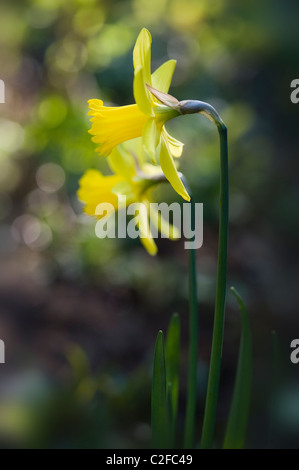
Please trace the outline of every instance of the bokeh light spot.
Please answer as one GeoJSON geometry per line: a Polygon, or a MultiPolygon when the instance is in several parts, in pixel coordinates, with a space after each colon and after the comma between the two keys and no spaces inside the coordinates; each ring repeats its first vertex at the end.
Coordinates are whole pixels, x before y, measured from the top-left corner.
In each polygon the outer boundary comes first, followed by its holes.
{"type": "Polygon", "coordinates": [[[62,187],[65,181],[65,173],[63,169],[57,164],[51,163],[46,163],[37,170],[36,177],[37,184],[40,189],[48,193],[56,192],[58,190],[62,187]]]}

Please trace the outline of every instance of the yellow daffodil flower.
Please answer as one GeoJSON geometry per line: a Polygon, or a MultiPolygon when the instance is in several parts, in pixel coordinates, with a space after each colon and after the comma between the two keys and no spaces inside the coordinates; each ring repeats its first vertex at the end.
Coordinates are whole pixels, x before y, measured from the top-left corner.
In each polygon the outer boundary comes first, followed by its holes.
{"type": "Polygon", "coordinates": [[[173,157],[181,157],[183,144],[168,134],[164,125],[170,119],[179,115],[179,111],[172,105],[172,97],[167,94],[176,64],[176,60],[169,60],[162,65],[151,75],[151,36],[148,30],[143,28],[138,37],[133,52],[134,78],[134,95],[136,104],[120,107],[107,107],[103,105],[103,101],[95,99],[90,100],[89,103],[92,126],[89,132],[93,135],[92,140],[100,146],[95,150],[102,156],[108,156],[114,147],[123,142],[142,136],[143,145],[153,163],[157,163],[157,155],[163,172],[177,193],[181,195],[185,200],[189,201],[190,197],[179,176],[173,157]],[[169,97],[171,105],[167,106],[167,101],[161,101],[160,96],[169,97]]]}
{"type": "MultiPolygon", "coordinates": [[[[130,153],[123,144],[114,148],[107,159],[109,166],[114,174],[106,176],[99,171],[94,169],[87,170],[80,180],[79,184],[78,197],[85,205],[84,210],[88,215],[97,217],[99,219],[104,215],[98,215],[97,207],[101,203],[109,203],[114,210],[122,209],[124,207],[119,207],[119,195],[126,196],[126,205],[134,203],[143,203],[138,206],[138,225],[141,241],[149,254],[154,255],[157,253],[157,247],[155,243],[150,229],[149,218],[150,213],[153,222],[160,232],[172,239],[178,238],[178,233],[176,229],[162,218],[160,213],[151,206],[149,211],[149,205],[151,201],[151,191],[158,182],[165,181],[165,177],[160,167],[151,164],[144,161],[141,145],[137,141],[141,139],[136,139],[132,143],[133,146],[139,145],[140,149],[135,153],[130,153]]],[[[111,215],[115,212],[111,210],[111,215]]]]}

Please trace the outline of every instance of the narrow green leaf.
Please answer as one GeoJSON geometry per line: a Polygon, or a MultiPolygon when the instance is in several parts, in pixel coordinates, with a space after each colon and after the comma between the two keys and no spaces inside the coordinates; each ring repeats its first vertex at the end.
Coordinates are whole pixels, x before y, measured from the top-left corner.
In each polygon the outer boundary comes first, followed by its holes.
{"type": "Polygon", "coordinates": [[[175,445],[175,440],[177,416],[178,404],[179,382],[179,359],[180,337],[180,323],[178,314],[175,313],[172,317],[168,330],[166,340],[165,354],[166,364],[166,381],[169,411],[170,439],[170,443],[173,448],[175,445]]]}
{"type": "Polygon", "coordinates": [[[240,308],[242,321],[242,330],[237,370],[235,383],[232,402],[223,447],[225,449],[242,449],[245,442],[251,395],[252,367],[252,342],[249,318],[247,309],[239,293],[232,286],[231,291],[237,300],[240,308]]]}
{"type": "Polygon", "coordinates": [[[159,331],[156,342],[154,357],[152,385],[151,421],[152,433],[152,444],[154,449],[160,449],[167,448],[169,443],[168,416],[168,407],[166,383],[165,353],[164,348],[164,336],[162,331],[159,331]]]}

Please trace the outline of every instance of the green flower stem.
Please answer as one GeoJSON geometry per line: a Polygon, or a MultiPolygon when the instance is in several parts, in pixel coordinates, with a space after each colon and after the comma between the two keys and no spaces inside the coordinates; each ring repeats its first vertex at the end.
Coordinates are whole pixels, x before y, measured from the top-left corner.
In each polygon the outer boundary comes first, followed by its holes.
{"type": "Polygon", "coordinates": [[[151,417],[152,439],[152,449],[165,449],[169,447],[169,434],[168,411],[167,401],[166,380],[165,355],[164,340],[163,331],[159,331],[157,337],[154,356],[151,404],[151,417]]]}
{"type": "Polygon", "coordinates": [[[224,329],[226,293],[227,263],[228,239],[229,194],[228,158],[227,137],[227,129],[221,120],[216,123],[218,129],[220,140],[221,164],[220,195],[219,239],[218,250],[218,267],[216,297],[214,323],[212,346],[210,367],[205,410],[201,444],[201,449],[210,449],[213,445],[219,388],[222,353],[224,329]]]}
{"type": "MultiPolygon", "coordinates": [[[[196,250],[192,248],[189,251],[189,362],[188,377],[187,400],[186,419],[185,426],[184,447],[189,449],[194,447],[194,432],[195,426],[196,406],[197,384],[197,372],[198,350],[198,326],[197,303],[197,284],[196,261],[196,250]]],[[[195,224],[195,206],[192,196],[190,201],[191,207],[191,229],[194,230],[195,224]]],[[[184,179],[184,183],[191,197],[191,193],[184,179]]]]}

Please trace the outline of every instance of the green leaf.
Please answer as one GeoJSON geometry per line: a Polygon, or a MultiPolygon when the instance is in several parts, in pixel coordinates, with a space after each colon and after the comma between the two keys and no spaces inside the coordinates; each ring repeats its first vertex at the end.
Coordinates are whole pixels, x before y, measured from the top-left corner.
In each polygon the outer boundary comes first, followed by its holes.
{"type": "Polygon", "coordinates": [[[160,449],[167,448],[169,443],[168,416],[168,406],[166,386],[166,373],[165,362],[164,339],[163,331],[159,331],[156,342],[154,357],[152,385],[151,421],[152,433],[152,445],[154,449],[160,449]]]}
{"type": "Polygon", "coordinates": [[[166,340],[165,356],[166,358],[166,381],[168,401],[169,411],[169,421],[171,438],[171,444],[174,448],[175,442],[178,403],[179,381],[179,358],[180,336],[180,323],[178,314],[175,313],[172,317],[168,330],[166,340]]]}
{"type": "Polygon", "coordinates": [[[232,402],[224,441],[223,448],[226,449],[242,449],[244,446],[246,435],[247,425],[249,413],[251,391],[252,371],[252,343],[251,332],[248,313],[247,309],[239,293],[232,286],[231,291],[237,300],[240,308],[242,321],[242,330],[237,370],[232,402]]]}

